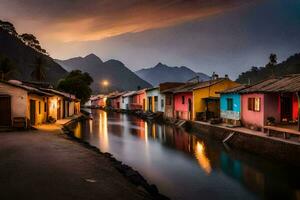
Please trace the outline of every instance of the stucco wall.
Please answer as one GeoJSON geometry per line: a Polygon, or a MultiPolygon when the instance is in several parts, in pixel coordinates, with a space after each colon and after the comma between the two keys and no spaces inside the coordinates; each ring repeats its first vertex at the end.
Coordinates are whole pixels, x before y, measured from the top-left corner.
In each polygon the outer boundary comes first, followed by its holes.
{"type": "Polygon", "coordinates": [[[182,111],[187,112],[189,108],[188,107],[188,99],[191,99],[192,105],[193,103],[193,97],[192,92],[186,92],[184,93],[180,93],[174,94],[174,110],[177,111],[182,111]],[[185,98],[185,101],[183,105],[182,102],[182,96],[186,97],[185,98]]]}
{"type": "Polygon", "coordinates": [[[244,125],[249,127],[250,126],[263,127],[264,123],[264,95],[262,94],[258,94],[254,93],[256,94],[243,94],[241,98],[242,100],[242,116],[241,114],[242,121],[244,125]],[[260,98],[261,100],[261,108],[259,112],[253,111],[248,110],[248,98],[260,98]]]}
{"type": "Polygon", "coordinates": [[[241,98],[239,94],[236,94],[233,93],[229,94],[221,94],[220,101],[220,105],[221,117],[225,119],[227,119],[240,120],[241,108],[241,98]],[[227,99],[230,98],[233,100],[233,110],[231,111],[227,110],[227,99]]]}
{"type": "Polygon", "coordinates": [[[11,98],[11,115],[12,119],[15,117],[24,117],[29,118],[29,113],[27,109],[28,105],[28,101],[27,100],[28,98],[27,91],[20,88],[14,87],[6,84],[0,83],[0,94],[3,95],[9,95],[11,98]]]}
{"type": "Polygon", "coordinates": [[[60,108],[60,114],[59,112],[60,118],[62,118],[63,112],[63,99],[59,96],[52,96],[54,97],[50,97],[48,101],[48,109],[49,109],[48,113],[49,117],[51,117],[57,120],[58,118],[57,119],[58,113],[58,107],[60,106],[61,110],[60,108]],[[59,101],[61,102],[59,106],[59,101]]]}
{"type": "Polygon", "coordinates": [[[280,122],[281,118],[280,113],[280,100],[279,95],[275,94],[264,94],[264,125],[267,121],[267,118],[270,117],[274,117],[276,121],[276,122],[280,122]]]}

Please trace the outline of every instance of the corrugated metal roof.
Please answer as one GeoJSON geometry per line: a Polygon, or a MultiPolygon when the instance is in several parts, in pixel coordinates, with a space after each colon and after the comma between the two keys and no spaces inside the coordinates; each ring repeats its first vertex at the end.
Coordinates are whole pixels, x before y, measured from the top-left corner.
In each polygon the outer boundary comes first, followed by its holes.
{"type": "Polygon", "coordinates": [[[222,94],[234,93],[238,93],[242,90],[250,86],[248,85],[238,85],[238,86],[231,88],[228,89],[220,92],[216,92],[222,94]]]}
{"type": "Polygon", "coordinates": [[[283,92],[296,92],[300,91],[300,74],[292,74],[294,75],[289,75],[277,78],[271,78],[253,85],[242,90],[238,93],[264,93],[283,92]]]}

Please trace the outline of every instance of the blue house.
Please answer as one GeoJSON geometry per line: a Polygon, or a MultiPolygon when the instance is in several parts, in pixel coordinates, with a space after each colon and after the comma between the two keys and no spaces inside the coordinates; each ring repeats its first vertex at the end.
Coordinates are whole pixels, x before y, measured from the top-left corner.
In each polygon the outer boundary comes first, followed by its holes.
{"type": "Polygon", "coordinates": [[[220,92],[220,115],[224,122],[228,124],[236,126],[240,126],[241,124],[241,96],[238,92],[242,90],[247,86],[243,85],[239,85],[239,86],[220,92]]]}

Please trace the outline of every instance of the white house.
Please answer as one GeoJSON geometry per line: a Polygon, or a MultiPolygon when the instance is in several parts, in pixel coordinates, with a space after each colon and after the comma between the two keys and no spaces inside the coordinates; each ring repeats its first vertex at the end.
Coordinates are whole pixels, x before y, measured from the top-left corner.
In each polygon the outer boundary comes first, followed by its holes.
{"type": "Polygon", "coordinates": [[[146,110],[152,112],[164,112],[165,108],[164,109],[165,103],[165,95],[160,93],[160,87],[155,87],[146,90],[146,95],[147,99],[146,101],[147,103],[146,110]]]}

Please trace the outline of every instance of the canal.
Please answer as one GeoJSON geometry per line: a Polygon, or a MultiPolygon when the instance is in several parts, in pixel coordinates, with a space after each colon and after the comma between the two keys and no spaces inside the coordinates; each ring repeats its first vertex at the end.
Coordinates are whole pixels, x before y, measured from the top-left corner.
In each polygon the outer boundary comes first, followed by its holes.
{"type": "Polygon", "coordinates": [[[284,163],[276,162],[248,153],[233,149],[229,147],[225,147],[222,143],[215,141],[200,133],[189,133],[182,129],[169,126],[146,122],[134,116],[125,114],[115,113],[109,113],[98,110],[92,110],[93,120],[79,123],[74,126],[74,135],[79,138],[97,147],[103,152],[108,152],[112,154],[119,160],[139,171],[149,182],[158,186],[160,192],[168,196],[173,199],[284,199],[300,199],[300,170],[294,167],[285,165],[284,163]]]}

